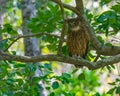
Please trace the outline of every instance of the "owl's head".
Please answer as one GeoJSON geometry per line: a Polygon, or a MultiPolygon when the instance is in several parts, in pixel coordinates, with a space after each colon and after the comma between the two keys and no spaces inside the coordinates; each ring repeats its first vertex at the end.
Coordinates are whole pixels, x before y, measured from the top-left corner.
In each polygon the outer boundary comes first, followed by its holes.
{"type": "Polygon", "coordinates": [[[71,18],[73,19],[68,19],[67,23],[68,21],[68,25],[69,29],[74,31],[75,29],[76,31],[80,29],[80,19],[78,18],[71,18]]]}

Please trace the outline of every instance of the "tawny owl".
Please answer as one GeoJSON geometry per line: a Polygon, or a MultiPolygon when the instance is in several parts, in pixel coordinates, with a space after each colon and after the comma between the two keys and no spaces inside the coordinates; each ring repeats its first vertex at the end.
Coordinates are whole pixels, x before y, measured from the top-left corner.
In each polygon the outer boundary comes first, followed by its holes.
{"type": "Polygon", "coordinates": [[[83,58],[85,58],[85,57],[87,53],[88,46],[89,40],[89,36],[85,27],[85,26],[80,19],[81,18],[75,17],[77,18],[68,19],[68,33],[67,42],[67,46],[69,54],[69,56],[79,56],[83,58]]]}

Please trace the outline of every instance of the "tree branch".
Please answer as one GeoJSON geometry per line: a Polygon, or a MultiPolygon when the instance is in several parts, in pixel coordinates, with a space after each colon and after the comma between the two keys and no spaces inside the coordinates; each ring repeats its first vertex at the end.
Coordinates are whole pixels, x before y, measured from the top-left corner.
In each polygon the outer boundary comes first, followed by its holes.
{"type": "Polygon", "coordinates": [[[94,48],[95,48],[98,54],[109,56],[113,56],[119,54],[120,54],[120,47],[118,46],[107,46],[103,44],[100,43],[100,42],[95,35],[94,30],[90,25],[88,21],[86,16],[84,14],[82,17],[82,20],[84,20],[84,22],[88,31],[88,33],[89,35],[94,48]]]}
{"type": "Polygon", "coordinates": [[[96,62],[90,62],[86,60],[81,58],[81,59],[69,57],[65,56],[55,55],[54,54],[48,55],[32,56],[32,57],[25,56],[13,55],[0,51],[0,60],[10,60],[22,62],[34,62],[49,61],[55,61],[62,62],[68,64],[72,64],[78,66],[83,65],[81,66],[85,66],[91,70],[93,70],[105,67],[106,66],[114,64],[120,62],[120,54],[112,57],[110,57],[106,59],[101,60],[96,62]]]}
{"type": "Polygon", "coordinates": [[[81,0],[75,0],[76,4],[76,8],[79,12],[80,14],[78,15],[82,14],[80,15],[84,14],[84,10],[83,1],[81,0]]]}
{"type": "MultiPolygon", "coordinates": [[[[94,48],[96,49],[97,53],[102,55],[109,56],[113,56],[119,54],[120,54],[120,47],[118,46],[105,46],[105,45],[100,43],[100,42],[97,38],[94,32],[94,30],[89,23],[86,16],[83,14],[82,16],[81,14],[78,10],[77,8],[76,10],[76,8],[71,6],[66,4],[63,4],[64,8],[66,8],[74,12],[80,17],[81,17],[81,18],[84,22],[88,31],[88,33],[89,35],[94,48]]],[[[57,3],[58,0],[50,0],[52,1],[56,3],[57,3]]],[[[76,1],[78,0],[75,1],[80,2],[81,0],[76,1]]],[[[79,5],[77,4],[76,4],[76,7],[79,5]]],[[[85,8],[80,8],[83,9],[85,8]]]]}
{"type": "MultiPolygon", "coordinates": [[[[74,12],[79,15],[80,13],[78,10],[77,11],[75,7],[74,7],[63,3],[64,8],[68,9],[74,12]]],[[[60,0],[50,0],[52,1],[58,4],[60,3],[58,1],[60,0]]]]}
{"type": "MultiPolygon", "coordinates": [[[[60,36],[53,34],[42,32],[38,33],[29,35],[20,35],[8,38],[0,40],[1,43],[2,41],[11,39],[21,37],[19,38],[23,38],[34,37],[44,35],[52,37],[51,36],[53,37],[60,38],[60,36]]],[[[65,42],[65,39],[64,40],[65,42]]]]}
{"type": "MultiPolygon", "coordinates": [[[[15,38],[15,40],[3,51],[6,51],[18,40],[22,38],[34,37],[44,35],[51,37],[55,37],[60,39],[61,37],[57,35],[53,34],[46,33],[42,32],[38,33],[29,35],[18,35],[18,36],[5,39],[1,40],[0,41],[1,42],[5,40],[7,40],[15,38]]],[[[66,42],[66,41],[63,37],[62,42],[66,42]]]]}
{"type": "Polygon", "coordinates": [[[94,32],[94,30],[89,23],[86,16],[83,14],[80,13],[85,11],[84,10],[83,1],[81,0],[76,0],[76,7],[80,10],[81,10],[79,15],[78,13],[79,18],[80,16],[81,18],[83,21],[83,22],[86,27],[88,31],[88,33],[89,35],[94,48],[96,49],[97,53],[102,55],[111,56],[115,55],[120,54],[120,47],[116,46],[105,46],[105,45],[100,43],[100,42],[97,38],[94,32]]]}
{"type": "Polygon", "coordinates": [[[62,55],[62,50],[63,40],[65,36],[66,26],[67,25],[65,12],[64,11],[63,2],[62,4],[61,0],[59,0],[59,5],[61,9],[62,16],[63,20],[63,28],[62,26],[61,36],[59,41],[58,50],[58,54],[61,55],[62,55]]]}
{"type": "Polygon", "coordinates": [[[8,50],[15,42],[21,38],[19,35],[8,47],[4,50],[4,52],[8,50]]]}
{"type": "MultiPolygon", "coordinates": [[[[96,62],[90,62],[81,58],[82,59],[68,57],[66,56],[53,55],[55,54],[47,55],[34,56],[30,57],[26,56],[13,55],[0,51],[0,60],[9,60],[23,62],[33,62],[50,61],[56,61],[66,63],[73,64],[77,66],[81,66],[79,65],[85,66],[91,70],[99,69],[99,68],[114,64],[115,63],[116,63],[120,62],[120,47],[116,46],[107,46],[103,45],[100,43],[95,35],[94,30],[90,25],[85,15],[80,15],[82,18],[85,24],[89,34],[91,38],[91,42],[93,43],[95,49],[97,50],[98,54],[105,55],[116,55],[111,57],[110,57],[106,59],[100,60],[96,62]]],[[[25,38],[29,37],[38,36],[38,34],[41,35],[45,35],[52,36],[47,34],[49,33],[37,33],[37,36],[36,34],[30,35],[25,35],[18,38],[25,38]]],[[[68,5],[63,4],[64,7],[69,9],[76,13],[77,11],[80,14],[78,10],[75,8],[68,5]]],[[[59,0],[51,0],[56,2],[59,0]]],[[[60,38],[62,37],[58,37],[56,38],[60,38]]]]}

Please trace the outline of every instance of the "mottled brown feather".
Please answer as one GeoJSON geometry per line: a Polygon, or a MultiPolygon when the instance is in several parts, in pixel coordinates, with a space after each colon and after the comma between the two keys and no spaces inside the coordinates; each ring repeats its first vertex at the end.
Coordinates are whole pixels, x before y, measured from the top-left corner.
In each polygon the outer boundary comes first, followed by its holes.
{"type": "Polygon", "coordinates": [[[67,45],[68,51],[70,55],[71,56],[75,56],[73,55],[77,56],[75,55],[80,56],[84,58],[85,58],[87,52],[89,40],[89,36],[86,29],[84,24],[82,24],[79,18],[72,18],[74,19],[70,19],[68,22],[68,30],[67,45]]]}

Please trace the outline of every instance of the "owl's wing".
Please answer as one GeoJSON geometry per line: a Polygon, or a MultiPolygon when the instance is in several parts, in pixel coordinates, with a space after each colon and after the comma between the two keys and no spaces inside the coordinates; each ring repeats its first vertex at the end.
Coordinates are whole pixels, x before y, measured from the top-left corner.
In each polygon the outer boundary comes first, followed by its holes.
{"type": "Polygon", "coordinates": [[[88,51],[88,46],[89,42],[87,42],[86,47],[85,53],[82,57],[85,59],[87,55],[88,51]]]}

